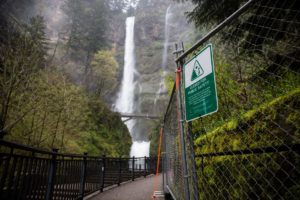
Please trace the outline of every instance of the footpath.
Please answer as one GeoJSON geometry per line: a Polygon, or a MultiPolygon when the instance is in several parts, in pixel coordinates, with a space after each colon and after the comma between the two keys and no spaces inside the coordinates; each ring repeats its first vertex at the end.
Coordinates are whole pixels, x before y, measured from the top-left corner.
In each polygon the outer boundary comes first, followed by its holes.
{"type": "MultiPolygon", "coordinates": [[[[150,176],[146,178],[140,178],[135,180],[135,181],[123,183],[118,187],[114,187],[109,189],[90,198],[88,199],[91,200],[153,200],[152,196],[153,194],[154,184],[156,183],[157,185],[156,190],[162,190],[162,177],[160,174],[158,177],[154,176],[150,176]]],[[[163,200],[163,198],[158,198],[160,199],[154,199],[157,200],[163,200]]]]}

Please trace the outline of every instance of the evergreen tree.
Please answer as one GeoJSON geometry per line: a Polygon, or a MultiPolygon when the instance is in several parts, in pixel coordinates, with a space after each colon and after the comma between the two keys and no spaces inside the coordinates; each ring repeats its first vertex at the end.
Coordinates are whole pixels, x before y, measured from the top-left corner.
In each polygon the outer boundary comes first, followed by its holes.
{"type": "Polygon", "coordinates": [[[47,47],[48,44],[45,31],[46,27],[44,18],[43,17],[43,16],[38,15],[36,16],[31,18],[28,26],[27,27],[28,32],[32,42],[34,43],[32,44],[35,52],[37,56],[40,60],[38,64],[40,66],[45,65],[45,61],[47,53],[48,48],[47,47]]]}
{"type": "Polygon", "coordinates": [[[107,23],[109,6],[106,1],[98,0],[94,0],[86,2],[83,2],[79,0],[68,0],[64,6],[63,9],[68,17],[69,21],[69,34],[68,47],[75,52],[79,50],[83,50],[89,60],[91,56],[98,50],[106,48],[108,45],[106,38],[106,34],[108,29],[108,25],[107,23]]]}
{"type": "Polygon", "coordinates": [[[239,8],[242,3],[246,1],[244,0],[194,0],[190,0],[196,5],[192,12],[188,13],[188,17],[191,21],[195,22],[196,26],[200,27],[206,24],[211,23],[217,23],[224,20],[224,19],[230,15],[239,8]]]}
{"type": "MultiPolygon", "coordinates": [[[[294,49],[284,55],[275,53],[272,55],[264,55],[264,47],[267,45],[274,45],[274,41],[291,41],[294,45],[299,44],[299,40],[296,35],[300,30],[299,26],[296,25],[297,21],[297,17],[294,11],[300,10],[300,1],[294,1],[289,4],[284,1],[257,1],[255,6],[249,7],[245,14],[238,18],[230,25],[225,26],[226,31],[221,32],[222,36],[221,39],[225,42],[231,42],[240,43],[241,49],[248,51],[252,51],[253,53],[260,54],[277,63],[282,62],[289,62],[289,58],[299,54],[299,49],[294,49]],[[289,23],[275,19],[288,19],[289,23]],[[272,30],[277,30],[282,28],[283,26],[285,31],[269,31],[272,30]]],[[[208,25],[209,29],[216,24],[224,20],[237,10],[247,1],[243,0],[224,0],[220,1],[216,0],[192,0],[192,2],[196,4],[194,10],[187,15],[190,21],[193,21],[198,28],[208,25]]],[[[266,73],[260,75],[265,76],[270,72],[280,72],[278,65],[270,65],[266,73]]],[[[289,68],[298,71],[300,62],[298,60],[294,60],[289,66],[289,68]]]]}

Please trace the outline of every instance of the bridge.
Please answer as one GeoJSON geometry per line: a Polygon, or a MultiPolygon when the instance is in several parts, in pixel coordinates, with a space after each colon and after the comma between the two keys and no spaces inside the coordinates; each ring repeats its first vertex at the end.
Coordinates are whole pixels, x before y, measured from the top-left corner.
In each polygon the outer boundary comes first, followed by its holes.
{"type": "Polygon", "coordinates": [[[139,118],[148,119],[157,120],[161,119],[161,117],[156,115],[149,114],[135,113],[120,113],[120,115],[122,118],[126,118],[126,119],[122,121],[125,122],[132,119],[133,118],[139,118]]]}
{"type": "Polygon", "coordinates": [[[138,158],[134,157],[128,158],[123,157],[117,158],[102,156],[90,156],[85,153],[81,155],[79,154],[67,154],[59,153],[57,148],[50,151],[30,147],[11,142],[0,140],[1,153],[0,166],[0,199],[44,199],[48,200],[55,199],[81,199],[86,198],[98,200],[105,199],[119,199],[120,195],[122,199],[139,200],[146,197],[150,200],[153,194],[153,183],[157,182],[158,190],[161,184],[161,176],[157,175],[161,170],[156,157],[142,157],[138,158]]]}

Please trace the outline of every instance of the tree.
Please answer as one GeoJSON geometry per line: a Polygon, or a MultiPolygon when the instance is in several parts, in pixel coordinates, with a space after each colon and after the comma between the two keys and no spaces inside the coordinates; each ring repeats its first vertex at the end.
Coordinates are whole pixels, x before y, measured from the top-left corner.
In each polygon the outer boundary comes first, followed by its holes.
{"type": "Polygon", "coordinates": [[[83,84],[89,91],[89,84],[88,75],[91,71],[90,64],[93,54],[100,50],[104,49],[108,47],[107,33],[109,28],[108,24],[109,12],[108,14],[109,6],[107,1],[99,0],[86,1],[84,2],[78,0],[72,1],[73,0],[68,0],[63,8],[69,19],[69,38],[67,44],[67,54],[70,54],[71,58],[79,60],[83,60],[84,67],[83,78],[83,84]]]}
{"type": "MultiPolygon", "coordinates": [[[[291,44],[295,47],[300,44],[297,34],[300,30],[299,26],[296,25],[297,21],[297,11],[300,10],[300,5],[299,1],[293,1],[289,3],[285,1],[279,1],[275,2],[269,1],[256,1],[252,7],[249,7],[245,14],[240,17],[230,24],[225,27],[227,31],[220,32],[223,41],[230,43],[238,43],[241,49],[240,54],[241,55],[246,52],[252,52],[252,54],[258,54],[275,63],[291,62],[288,67],[291,69],[299,72],[299,67],[300,62],[297,60],[290,61],[290,58],[299,55],[299,48],[292,48],[284,53],[276,53],[276,51],[270,54],[266,54],[264,48],[270,45],[280,45],[280,42],[287,42],[291,44]]],[[[196,5],[193,11],[187,14],[190,21],[193,21],[198,28],[205,26],[218,23],[224,20],[247,1],[241,0],[226,0],[222,1],[214,0],[192,0],[196,5]]],[[[281,73],[281,67],[275,64],[269,66],[265,73],[264,73],[259,76],[267,76],[268,73],[273,72],[281,73]]]]}
{"type": "Polygon", "coordinates": [[[114,54],[110,51],[98,51],[94,56],[92,61],[91,64],[91,74],[90,72],[91,82],[90,80],[91,89],[96,92],[98,96],[103,97],[109,93],[111,93],[116,88],[117,82],[117,76],[118,64],[114,58],[114,54]]]}
{"type": "Polygon", "coordinates": [[[106,39],[106,35],[108,27],[107,23],[109,6],[107,2],[102,0],[95,0],[84,2],[79,0],[71,1],[73,0],[68,0],[63,7],[64,11],[68,17],[69,21],[69,32],[68,47],[75,51],[80,50],[85,51],[87,58],[93,54],[98,50],[103,49],[108,46],[106,39]]]}
{"type": "Polygon", "coordinates": [[[108,1],[108,2],[110,9],[114,12],[119,12],[124,10],[127,6],[129,2],[129,0],[112,0],[108,1]]]}
{"type": "MultiPolygon", "coordinates": [[[[84,1],[73,0],[75,1],[67,1],[69,16],[71,16],[70,33],[67,44],[70,54],[81,60],[80,65],[85,64],[85,70],[86,80],[91,81],[92,90],[97,91],[98,95],[92,95],[83,88],[70,81],[65,73],[52,63],[51,69],[46,67],[49,63],[47,52],[48,48],[48,40],[45,33],[46,26],[43,16],[39,15],[32,18],[25,24],[9,11],[0,13],[0,125],[0,136],[6,140],[10,140],[36,147],[51,148],[59,148],[63,152],[81,153],[86,151],[96,155],[105,154],[113,156],[129,155],[131,140],[128,130],[117,113],[112,113],[98,96],[103,96],[116,86],[116,73],[118,65],[112,52],[103,50],[108,47],[106,39],[106,30],[105,25],[107,21],[106,9],[109,1],[98,0],[84,1]],[[119,143],[122,138],[123,143],[119,143]],[[91,64],[92,57],[94,62],[91,64]]],[[[9,8],[14,10],[27,4],[18,2],[16,9],[13,5],[10,0],[0,3],[0,11],[9,8]]]]}
{"type": "MultiPolygon", "coordinates": [[[[9,125],[7,122],[11,114],[10,110],[12,106],[12,101],[18,95],[18,91],[23,91],[28,89],[27,87],[30,81],[30,77],[45,65],[46,52],[44,31],[45,25],[43,19],[39,16],[38,16],[31,19],[31,24],[25,26],[14,18],[8,19],[2,24],[0,33],[2,42],[0,48],[0,89],[1,93],[0,98],[1,103],[0,108],[0,129],[2,136],[20,120],[32,110],[30,109],[21,114],[15,121],[10,121],[9,125]]],[[[32,91],[32,96],[34,99],[34,91],[32,91]]]]}
{"type": "Polygon", "coordinates": [[[39,15],[36,16],[31,18],[28,27],[27,25],[27,30],[31,39],[32,42],[33,40],[33,45],[35,49],[35,53],[36,55],[40,60],[39,66],[41,66],[45,65],[45,62],[48,48],[47,47],[48,44],[45,31],[46,29],[45,21],[43,16],[39,15]]]}
{"type": "Polygon", "coordinates": [[[224,19],[230,15],[239,8],[242,3],[246,1],[244,0],[221,0],[223,1],[217,0],[190,0],[196,5],[195,8],[187,15],[190,21],[193,21],[196,25],[196,26],[200,27],[209,23],[217,23],[224,20],[224,19]]]}
{"type": "Polygon", "coordinates": [[[82,1],[78,0],[71,1],[69,0],[63,5],[63,9],[68,18],[69,22],[67,26],[69,30],[69,35],[67,43],[67,54],[69,54],[69,51],[72,50],[77,51],[75,50],[80,50],[81,46],[81,36],[83,33],[83,29],[82,25],[84,24],[82,20],[82,16],[84,15],[84,9],[82,3],[82,1]]]}

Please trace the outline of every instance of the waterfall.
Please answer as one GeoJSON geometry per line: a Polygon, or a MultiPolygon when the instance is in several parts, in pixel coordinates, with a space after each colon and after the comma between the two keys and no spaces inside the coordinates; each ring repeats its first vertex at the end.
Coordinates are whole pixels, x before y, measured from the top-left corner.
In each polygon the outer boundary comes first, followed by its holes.
{"type": "MultiPolygon", "coordinates": [[[[134,112],[134,92],[135,86],[134,77],[135,67],[134,46],[134,25],[135,17],[128,17],[126,20],[126,33],[125,44],[124,65],[124,69],[122,82],[121,89],[118,96],[116,103],[116,110],[120,112],[126,113],[130,113],[134,112]]],[[[134,126],[134,120],[129,120],[126,124],[131,133],[134,126]]]]}
{"type": "Polygon", "coordinates": [[[164,80],[166,73],[166,67],[168,59],[168,51],[169,41],[170,31],[169,26],[170,14],[171,16],[170,11],[171,5],[167,7],[165,18],[164,35],[164,44],[162,62],[162,69],[163,73],[161,76],[159,87],[159,89],[156,94],[156,95],[154,102],[155,106],[157,102],[161,94],[166,92],[166,88],[165,85],[164,80]]]}
{"type": "MultiPolygon", "coordinates": [[[[130,17],[127,17],[126,22],[126,33],[125,44],[124,65],[124,69],[121,89],[119,93],[115,104],[115,108],[118,112],[125,113],[134,113],[136,109],[134,99],[134,94],[136,83],[134,79],[135,71],[135,64],[134,41],[134,27],[135,17],[134,16],[130,17]]],[[[133,118],[132,120],[127,121],[126,124],[131,135],[133,142],[131,149],[130,156],[141,157],[145,156],[149,156],[149,141],[136,141],[134,137],[134,130],[136,122],[133,118]]]]}
{"type": "Polygon", "coordinates": [[[171,6],[172,5],[168,6],[165,17],[164,38],[165,39],[164,42],[163,56],[162,61],[162,68],[165,73],[165,69],[167,64],[168,52],[169,41],[170,31],[169,26],[170,14],[171,16],[170,11],[171,6]]]}

